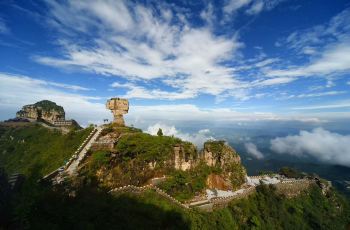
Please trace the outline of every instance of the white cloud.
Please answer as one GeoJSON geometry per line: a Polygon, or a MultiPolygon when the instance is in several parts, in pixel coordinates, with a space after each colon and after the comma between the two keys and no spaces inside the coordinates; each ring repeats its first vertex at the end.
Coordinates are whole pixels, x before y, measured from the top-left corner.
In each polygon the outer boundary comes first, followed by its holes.
{"type": "Polygon", "coordinates": [[[252,15],[260,13],[263,10],[264,6],[264,2],[262,1],[255,1],[255,3],[246,11],[248,15],[249,14],[254,14],[252,15]]]}
{"type": "Polygon", "coordinates": [[[322,121],[312,115],[306,116],[300,115],[296,116],[288,115],[280,115],[272,113],[252,112],[240,112],[226,108],[216,108],[204,109],[191,104],[175,104],[173,105],[164,105],[142,106],[135,105],[130,107],[129,113],[126,117],[129,123],[131,123],[137,126],[142,126],[145,122],[148,124],[153,122],[172,123],[195,122],[210,123],[214,124],[217,123],[226,123],[224,124],[236,123],[240,121],[296,121],[318,123],[322,121]]]}
{"type": "Polygon", "coordinates": [[[342,43],[332,46],[325,50],[321,57],[317,59],[309,64],[305,66],[296,68],[290,68],[283,70],[269,70],[266,72],[267,76],[290,77],[302,76],[323,75],[350,72],[350,40],[342,43]]]}
{"type": "Polygon", "coordinates": [[[294,50],[302,57],[309,57],[309,63],[299,66],[294,66],[283,69],[267,69],[265,72],[267,76],[289,77],[310,76],[328,77],[328,75],[334,75],[346,73],[350,72],[350,7],[332,18],[329,22],[307,29],[293,32],[283,41],[281,40],[277,42],[278,46],[284,45],[284,47],[294,50]]]}
{"type": "Polygon", "coordinates": [[[200,13],[200,17],[205,21],[207,22],[209,26],[213,26],[213,22],[215,18],[214,9],[213,5],[210,3],[209,3],[207,8],[200,13]]]}
{"type": "Polygon", "coordinates": [[[246,6],[252,2],[252,0],[231,0],[229,1],[228,1],[226,5],[224,7],[224,12],[228,13],[232,13],[245,6],[246,6]]]}
{"type": "Polygon", "coordinates": [[[2,18],[0,18],[0,34],[7,34],[11,31],[9,29],[2,18]]]}
{"type": "Polygon", "coordinates": [[[163,135],[170,136],[174,136],[186,141],[188,141],[194,143],[198,148],[202,148],[205,141],[209,140],[214,139],[210,134],[210,130],[206,129],[200,130],[196,133],[191,134],[182,132],[178,130],[177,130],[175,126],[170,126],[165,124],[159,123],[155,123],[157,124],[152,125],[147,128],[146,132],[153,135],[157,135],[158,130],[162,128],[163,135]]]}
{"type": "Polygon", "coordinates": [[[317,54],[320,47],[327,45],[333,41],[343,41],[349,37],[350,27],[350,8],[344,10],[340,13],[332,18],[329,22],[309,28],[304,30],[296,31],[292,33],[283,41],[282,40],[278,42],[280,45],[285,44],[287,48],[293,49],[302,54],[317,54]]]}
{"type": "Polygon", "coordinates": [[[75,91],[80,91],[78,90],[86,91],[93,90],[93,89],[80,86],[76,85],[64,84],[55,82],[45,81],[41,81],[41,84],[46,85],[44,84],[49,85],[62,88],[69,89],[75,91]]]}
{"type": "Polygon", "coordinates": [[[270,86],[275,85],[286,84],[291,82],[297,79],[290,77],[275,77],[277,78],[272,78],[261,80],[256,81],[252,83],[253,85],[258,86],[270,86]]]}
{"type": "MultiPolygon", "coordinates": [[[[64,34],[70,35],[60,39],[60,44],[64,51],[62,57],[34,56],[35,60],[43,64],[67,68],[78,68],[100,74],[120,76],[128,80],[147,80],[156,79],[173,88],[175,92],[164,92],[154,89],[136,88],[125,96],[151,98],[153,93],[163,98],[192,98],[200,94],[218,95],[242,87],[245,83],[238,80],[233,76],[233,70],[222,63],[235,57],[237,50],[242,46],[236,35],[226,36],[217,36],[207,27],[194,27],[186,21],[186,17],[180,12],[160,15],[156,13],[156,9],[146,8],[144,5],[125,1],[91,1],[58,3],[50,1],[49,22],[64,34]],[[87,46],[79,41],[82,36],[87,36],[92,43],[87,46]],[[94,37],[91,39],[91,31],[94,31],[94,37]]],[[[161,12],[169,12],[169,7],[159,3],[157,10],[161,12]]]]}
{"type": "Polygon", "coordinates": [[[332,96],[336,95],[345,94],[348,92],[346,91],[326,91],[328,92],[313,93],[303,94],[291,95],[284,97],[280,98],[283,99],[300,98],[318,97],[328,96],[332,96]]]}
{"type": "Polygon", "coordinates": [[[325,109],[327,110],[331,109],[346,108],[350,108],[350,101],[348,100],[340,100],[342,101],[337,101],[327,104],[322,103],[322,104],[318,105],[314,105],[299,107],[295,107],[291,109],[295,110],[321,110],[325,109]]]}
{"type": "Polygon", "coordinates": [[[306,155],[314,157],[323,162],[333,164],[337,164],[350,167],[350,150],[349,146],[350,140],[350,135],[343,135],[336,133],[330,132],[321,128],[317,128],[310,132],[306,131],[300,131],[299,135],[289,136],[285,137],[281,137],[271,140],[271,149],[276,152],[282,154],[288,154],[298,156],[300,157],[306,155]]]}
{"type": "Polygon", "coordinates": [[[244,144],[246,149],[247,153],[254,157],[258,159],[260,159],[264,158],[264,155],[260,152],[255,144],[251,143],[246,143],[244,144]]]}
{"type": "Polygon", "coordinates": [[[266,59],[255,64],[255,66],[260,68],[271,64],[277,62],[281,60],[278,58],[269,58],[267,59],[266,59]]]}
{"type": "MultiPolygon", "coordinates": [[[[94,102],[100,98],[86,96],[74,93],[65,92],[60,89],[65,88],[71,88],[76,89],[80,86],[72,86],[64,84],[44,81],[24,76],[13,75],[2,73],[0,73],[0,104],[1,114],[14,117],[16,112],[24,105],[34,103],[38,101],[47,99],[55,102],[58,104],[63,106],[66,112],[66,118],[72,118],[77,120],[80,124],[85,125],[89,123],[101,123],[103,118],[111,118],[110,112],[106,110],[104,105],[105,104],[94,102]]],[[[6,119],[10,117],[1,117],[1,119],[6,119]]]]}
{"type": "Polygon", "coordinates": [[[132,83],[127,83],[123,84],[116,82],[115,82],[110,85],[115,88],[126,88],[130,90],[124,95],[118,95],[121,97],[129,98],[129,99],[133,98],[154,99],[167,99],[172,100],[181,99],[192,98],[196,96],[197,94],[192,91],[189,90],[184,92],[171,92],[165,91],[158,89],[149,90],[144,87],[136,85],[132,83]]]}
{"type": "Polygon", "coordinates": [[[250,15],[255,15],[265,10],[267,11],[272,9],[285,0],[228,0],[226,4],[223,9],[224,12],[230,14],[234,13],[242,8],[247,8],[245,12],[250,15]]]}

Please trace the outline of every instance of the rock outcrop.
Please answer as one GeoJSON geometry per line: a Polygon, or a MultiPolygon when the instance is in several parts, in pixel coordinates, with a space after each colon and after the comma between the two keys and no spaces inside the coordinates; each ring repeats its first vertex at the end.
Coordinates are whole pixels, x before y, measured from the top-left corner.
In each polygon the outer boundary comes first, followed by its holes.
{"type": "Polygon", "coordinates": [[[129,103],[127,99],[115,98],[110,98],[112,99],[108,100],[107,99],[106,108],[111,110],[114,116],[114,122],[112,122],[118,126],[125,126],[125,122],[123,116],[124,114],[128,113],[129,107],[129,103]]]}
{"type": "Polygon", "coordinates": [[[206,181],[207,188],[210,189],[228,190],[232,190],[232,186],[230,181],[226,179],[225,179],[220,175],[212,173],[212,174],[209,175],[206,181]]]}
{"type": "Polygon", "coordinates": [[[228,145],[223,141],[206,141],[208,142],[204,143],[204,147],[201,154],[202,159],[205,161],[208,166],[212,166],[215,167],[215,166],[223,168],[227,165],[232,163],[236,164],[240,164],[241,162],[240,156],[236,153],[234,149],[228,145]]]}
{"type": "Polygon", "coordinates": [[[174,164],[175,169],[184,170],[188,170],[196,166],[198,163],[194,157],[193,154],[189,154],[195,152],[196,152],[195,146],[192,145],[188,147],[191,148],[189,151],[186,151],[184,145],[178,144],[174,146],[174,155],[175,159],[174,160],[175,166],[174,164]]]}
{"type": "Polygon", "coordinates": [[[73,126],[80,127],[78,123],[74,120],[65,120],[65,112],[62,106],[57,105],[56,103],[48,100],[43,100],[33,104],[23,106],[21,110],[16,113],[16,118],[19,120],[23,119],[31,121],[43,121],[49,123],[54,126],[73,126]]]}
{"type": "Polygon", "coordinates": [[[236,152],[235,150],[223,141],[207,141],[204,145],[204,147],[199,157],[209,166],[214,167],[221,171],[220,178],[216,176],[212,176],[208,178],[207,183],[211,184],[212,187],[218,186],[223,188],[225,187],[232,186],[233,189],[240,187],[246,180],[246,171],[241,162],[240,156],[236,152]]]}
{"type": "Polygon", "coordinates": [[[41,119],[46,121],[52,123],[55,121],[64,121],[65,119],[65,113],[63,107],[58,105],[55,103],[47,100],[43,100],[34,104],[28,105],[23,106],[21,110],[16,113],[16,117],[19,118],[23,118],[35,120],[39,120],[41,119]]]}
{"type": "Polygon", "coordinates": [[[202,161],[206,164],[211,167],[216,167],[220,168],[224,170],[229,169],[232,165],[241,164],[241,160],[240,157],[233,148],[228,145],[223,141],[207,141],[204,145],[203,150],[198,154],[196,149],[194,145],[187,146],[187,149],[185,149],[185,146],[181,144],[174,145],[174,157],[175,169],[183,170],[185,171],[194,167],[199,164],[200,161],[202,161]]]}

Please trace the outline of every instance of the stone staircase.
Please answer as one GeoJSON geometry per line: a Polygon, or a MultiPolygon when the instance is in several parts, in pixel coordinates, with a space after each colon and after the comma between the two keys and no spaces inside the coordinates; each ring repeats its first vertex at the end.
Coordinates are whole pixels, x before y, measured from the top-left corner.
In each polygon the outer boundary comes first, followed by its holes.
{"type": "Polygon", "coordinates": [[[99,126],[95,128],[94,129],[83,142],[74,153],[72,156],[65,165],[60,167],[52,172],[44,176],[40,181],[51,181],[53,185],[54,184],[58,184],[62,182],[63,181],[65,177],[75,175],[78,167],[80,164],[85,158],[88,152],[91,147],[92,143],[96,141],[100,134],[103,128],[103,126],[99,126]]]}

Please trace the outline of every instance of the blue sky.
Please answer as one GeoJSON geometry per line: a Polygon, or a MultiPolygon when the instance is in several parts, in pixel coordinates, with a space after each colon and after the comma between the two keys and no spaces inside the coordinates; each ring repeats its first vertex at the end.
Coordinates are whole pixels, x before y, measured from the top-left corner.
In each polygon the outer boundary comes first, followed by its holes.
{"type": "Polygon", "coordinates": [[[0,2],[0,120],[12,117],[21,106],[45,99],[50,99],[65,107],[67,117],[76,119],[83,124],[101,122],[104,117],[111,118],[110,112],[103,105],[108,98],[117,96],[130,99],[130,113],[126,117],[129,123],[144,125],[157,121],[171,122],[204,121],[240,122],[245,121],[279,121],[324,122],[339,119],[348,119],[350,114],[350,7],[349,1],[301,0],[237,0],[213,1],[157,1],[7,1],[0,2]]]}

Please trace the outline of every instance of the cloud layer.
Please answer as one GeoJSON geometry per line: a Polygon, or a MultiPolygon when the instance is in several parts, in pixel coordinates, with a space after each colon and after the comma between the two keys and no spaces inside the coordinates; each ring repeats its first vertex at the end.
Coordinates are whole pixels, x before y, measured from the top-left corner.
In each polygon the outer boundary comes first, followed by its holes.
{"type": "Polygon", "coordinates": [[[199,130],[197,133],[191,134],[182,132],[178,130],[177,130],[175,126],[170,126],[165,124],[159,123],[155,123],[157,124],[152,125],[147,128],[146,132],[151,134],[153,135],[157,135],[158,130],[161,128],[164,135],[169,136],[174,136],[186,141],[192,142],[193,143],[200,149],[202,148],[205,141],[212,139],[214,139],[210,134],[210,130],[208,129],[199,130]]]}
{"type": "Polygon", "coordinates": [[[244,143],[246,150],[248,154],[257,159],[261,159],[265,157],[264,156],[263,153],[259,151],[256,145],[252,143],[245,143],[245,145],[244,143]]]}
{"type": "Polygon", "coordinates": [[[296,31],[290,34],[287,38],[276,43],[277,46],[284,46],[294,52],[296,56],[305,57],[309,57],[310,62],[304,65],[297,67],[295,66],[283,69],[274,69],[265,71],[267,76],[291,77],[310,76],[326,76],[331,74],[333,75],[345,73],[350,71],[350,9],[346,9],[333,17],[330,21],[324,24],[318,25],[308,29],[296,31]]]}
{"type": "Polygon", "coordinates": [[[300,131],[299,135],[292,135],[285,137],[281,137],[271,140],[271,150],[277,153],[294,155],[299,157],[306,156],[311,156],[323,162],[331,164],[337,164],[350,167],[350,150],[349,146],[350,140],[350,135],[343,135],[336,133],[331,132],[326,130],[322,128],[316,128],[310,132],[306,131],[300,131]]]}

